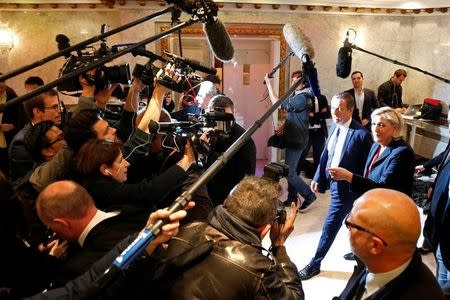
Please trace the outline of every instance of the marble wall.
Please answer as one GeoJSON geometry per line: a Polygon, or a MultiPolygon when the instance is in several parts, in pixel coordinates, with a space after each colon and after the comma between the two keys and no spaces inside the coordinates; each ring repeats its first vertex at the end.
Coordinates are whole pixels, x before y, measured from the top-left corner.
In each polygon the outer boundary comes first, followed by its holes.
{"type": "MultiPolygon", "coordinates": [[[[335,15],[331,14],[265,12],[245,13],[225,11],[219,15],[223,23],[272,24],[280,27],[287,22],[297,23],[312,41],[316,54],[314,60],[318,70],[322,92],[330,97],[335,93],[351,87],[350,79],[340,79],[335,74],[335,68],[337,51],[341,46],[348,28],[354,28],[357,33],[356,44],[361,48],[416,67],[445,78],[450,78],[449,52],[450,42],[450,17],[446,15],[418,16],[335,15]]],[[[113,10],[109,11],[78,11],[62,12],[40,11],[0,11],[0,22],[7,23],[17,36],[16,45],[10,53],[7,64],[3,63],[0,70],[5,72],[32,62],[56,51],[55,36],[59,33],[65,33],[74,44],[99,33],[101,24],[106,23],[113,28],[151,13],[151,10],[113,10]]],[[[408,77],[404,85],[404,101],[408,103],[420,103],[426,97],[438,98],[450,103],[450,85],[436,79],[408,68],[408,77]]],[[[353,54],[353,70],[361,70],[365,75],[367,88],[376,89],[381,83],[387,80],[398,66],[392,63],[354,49],[353,54]]],[[[110,38],[108,44],[139,41],[155,33],[156,27],[155,22],[169,22],[168,17],[163,17],[155,21],[150,21],[110,38]]],[[[23,93],[23,82],[26,77],[36,74],[48,81],[55,79],[64,59],[60,58],[43,67],[9,80],[8,84],[15,88],[17,92],[23,93]]],[[[132,63],[144,60],[127,55],[121,59],[132,63]]],[[[299,64],[295,60],[291,64],[291,69],[297,69],[299,64]]],[[[150,50],[155,50],[155,44],[146,47],[150,50]]]]}

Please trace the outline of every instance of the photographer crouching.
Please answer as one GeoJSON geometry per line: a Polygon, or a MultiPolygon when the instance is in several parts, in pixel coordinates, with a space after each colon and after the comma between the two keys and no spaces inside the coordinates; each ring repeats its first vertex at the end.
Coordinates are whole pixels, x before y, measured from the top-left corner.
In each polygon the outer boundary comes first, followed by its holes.
{"type": "MultiPolygon", "coordinates": [[[[254,175],[256,166],[256,147],[254,141],[250,138],[232,157],[214,177],[208,182],[207,187],[209,195],[214,206],[222,204],[225,199],[233,188],[237,184],[243,179],[245,175],[254,175]]],[[[223,128],[207,131],[202,137],[207,143],[211,145],[211,149],[210,153],[206,155],[204,163],[205,169],[212,165],[222,153],[226,151],[246,130],[233,120],[232,121],[222,122],[223,128]]],[[[210,99],[207,111],[212,112],[222,112],[230,114],[234,114],[234,104],[231,99],[223,95],[217,95],[210,99]]]]}
{"type": "Polygon", "coordinates": [[[296,267],[291,261],[284,246],[285,241],[293,230],[297,212],[296,204],[292,204],[291,211],[282,224],[278,221],[277,207],[282,190],[280,185],[274,181],[264,177],[246,176],[233,190],[224,202],[213,210],[207,222],[198,222],[189,224],[180,230],[179,235],[169,243],[168,250],[161,256],[162,268],[157,269],[165,274],[153,283],[152,297],[157,299],[304,299],[304,294],[296,267]],[[272,257],[266,256],[261,241],[269,231],[272,244],[272,257]]]}

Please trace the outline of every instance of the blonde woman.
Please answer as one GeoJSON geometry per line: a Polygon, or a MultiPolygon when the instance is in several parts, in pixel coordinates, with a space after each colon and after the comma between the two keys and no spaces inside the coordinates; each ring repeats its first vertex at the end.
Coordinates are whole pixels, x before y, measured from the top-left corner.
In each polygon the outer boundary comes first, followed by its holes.
{"type": "Polygon", "coordinates": [[[351,183],[353,192],[360,194],[374,188],[386,188],[393,189],[411,195],[413,185],[414,167],[414,153],[412,148],[406,143],[401,134],[404,123],[401,115],[392,108],[388,107],[382,107],[373,111],[371,117],[372,121],[371,128],[375,143],[373,144],[365,165],[364,176],[357,175],[343,168],[330,168],[329,171],[332,179],[337,180],[345,180],[351,183]]]}

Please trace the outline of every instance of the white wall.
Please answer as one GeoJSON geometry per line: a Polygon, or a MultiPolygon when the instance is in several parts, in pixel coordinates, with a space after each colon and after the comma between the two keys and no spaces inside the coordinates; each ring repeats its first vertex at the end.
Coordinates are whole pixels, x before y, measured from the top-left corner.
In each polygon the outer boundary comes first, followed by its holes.
{"type": "MultiPolygon", "coordinates": [[[[287,22],[297,23],[311,40],[316,52],[315,60],[319,73],[322,92],[330,98],[334,93],[350,88],[350,79],[341,79],[336,77],[335,70],[337,51],[342,44],[346,30],[350,27],[356,29],[359,39],[356,44],[365,49],[405,63],[413,65],[446,78],[450,77],[449,62],[450,32],[450,17],[446,15],[418,16],[378,16],[346,15],[291,13],[272,11],[268,13],[220,12],[220,19],[226,23],[275,24],[281,26],[287,22]]],[[[112,11],[81,11],[59,12],[32,11],[26,12],[0,11],[0,21],[8,24],[18,37],[18,42],[10,54],[8,66],[0,66],[0,70],[5,72],[34,61],[56,51],[55,35],[62,32],[70,37],[73,44],[91,36],[98,34],[102,23],[107,23],[113,28],[151,13],[151,10],[114,10],[112,11]]],[[[404,86],[405,103],[420,103],[424,97],[434,97],[449,102],[450,86],[438,80],[411,70],[404,86]]],[[[354,50],[353,69],[364,71],[367,87],[377,89],[378,85],[387,80],[398,66],[367,54],[354,50]]],[[[155,33],[155,22],[149,21],[145,23],[109,39],[108,44],[138,41],[155,33]]],[[[49,81],[56,77],[63,60],[59,59],[42,68],[12,79],[8,82],[19,94],[23,92],[23,81],[28,76],[36,74],[49,81]]],[[[168,17],[162,17],[157,22],[169,21],[168,17]]],[[[134,62],[135,58],[128,56],[123,59],[134,62]]],[[[298,68],[298,63],[292,62],[292,69],[298,68]]],[[[154,49],[155,45],[149,45],[148,49],[154,49]]]]}

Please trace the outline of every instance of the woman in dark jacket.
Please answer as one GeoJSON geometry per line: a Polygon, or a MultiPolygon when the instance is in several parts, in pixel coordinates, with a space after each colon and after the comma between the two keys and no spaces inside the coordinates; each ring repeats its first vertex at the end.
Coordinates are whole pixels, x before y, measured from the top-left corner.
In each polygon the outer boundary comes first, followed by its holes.
{"type": "Polygon", "coordinates": [[[393,189],[411,195],[413,186],[414,168],[414,153],[412,149],[403,139],[401,135],[403,124],[403,120],[400,114],[390,107],[383,107],[375,110],[372,114],[372,133],[375,142],[372,147],[366,162],[364,176],[354,174],[343,168],[330,168],[330,174],[333,180],[345,180],[351,183],[352,190],[356,193],[361,194],[371,189],[378,188],[384,188],[393,189]]]}
{"type": "Polygon", "coordinates": [[[136,183],[126,183],[127,179],[127,171],[130,164],[123,155],[121,149],[121,144],[117,142],[93,139],[85,143],[80,149],[75,157],[75,168],[82,177],[81,182],[91,195],[99,209],[107,210],[115,205],[122,204],[130,204],[135,206],[153,209],[172,191],[178,187],[180,187],[186,178],[186,172],[189,167],[195,160],[192,148],[188,147],[182,159],[176,164],[167,169],[166,171],[150,180],[144,179],[136,183]]]}

